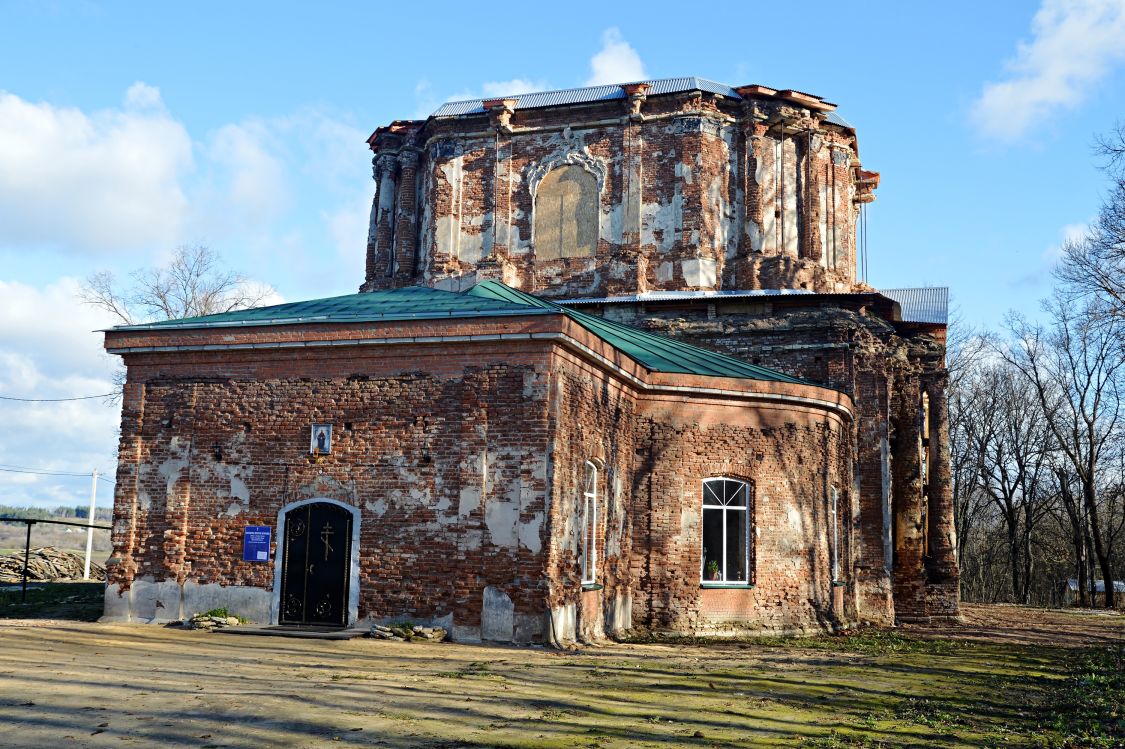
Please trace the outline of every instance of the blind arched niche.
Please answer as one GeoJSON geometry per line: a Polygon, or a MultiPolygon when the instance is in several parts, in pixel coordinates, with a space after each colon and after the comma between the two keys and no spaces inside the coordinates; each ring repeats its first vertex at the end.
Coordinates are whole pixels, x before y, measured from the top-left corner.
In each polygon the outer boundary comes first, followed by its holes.
{"type": "Polygon", "coordinates": [[[576,257],[594,257],[598,238],[598,182],[595,175],[578,165],[569,164],[553,168],[539,183],[535,196],[533,242],[536,259],[543,260],[576,257]]]}

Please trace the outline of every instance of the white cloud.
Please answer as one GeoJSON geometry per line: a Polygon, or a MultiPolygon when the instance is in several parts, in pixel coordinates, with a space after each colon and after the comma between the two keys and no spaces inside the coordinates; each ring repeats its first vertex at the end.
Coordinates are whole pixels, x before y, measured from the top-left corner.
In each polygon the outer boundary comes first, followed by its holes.
{"type": "MultiPolygon", "coordinates": [[[[643,80],[648,77],[638,52],[622,37],[619,28],[613,27],[602,32],[602,47],[589,60],[591,75],[583,85],[589,86],[643,80]]],[[[523,94],[551,90],[552,86],[547,80],[524,77],[517,77],[512,79],[487,81],[474,88],[462,89],[441,100],[437,98],[430,82],[426,79],[419,80],[415,87],[415,119],[425,119],[437,109],[442,102],[518,96],[523,94]]]]}
{"type": "MultiPolygon", "coordinates": [[[[0,281],[0,373],[0,395],[22,398],[64,398],[113,392],[112,372],[116,363],[102,351],[102,335],[92,331],[114,323],[107,314],[81,304],[77,299],[78,282],[66,277],[42,288],[10,281],[0,281]]],[[[96,468],[112,474],[120,408],[101,399],[45,403],[0,401],[0,457],[0,463],[50,471],[86,471],[96,468]]],[[[49,505],[84,502],[90,480],[6,472],[0,472],[0,492],[9,504],[49,505]]],[[[109,495],[103,492],[101,506],[109,505],[109,495]]]]}
{"type": "Polygon", "coordinates": [[[972,111],[972,117],[979,129],[988,136],[1004,140],[1015,140],[1027,133],[1041,120],[1062,109],[1075,107],[1082,102],[1091,88],[1117,64],[1125,60],[1125,3],[1121,0],[1044,0],[1032,21],[1032,40],[1019,44],[1014,58],[1007,63],[1009,74],[1007,80],[986,84],[972,111]]]}
{"type": "Polygon", "coordinates": [[[590,60],[591,74],[584,85],[589,86],[618,83],[624,83],[643,80],[648,78],[638,52],[623,39],[618,28],[614,27],[604,31],[602,35],[602,47],[590,60]]]}
{"type": "Polygon", "coordinates": [[[250,226],[266,224],[279,216],[291,205],[292,197],[283,162],[278,154],[279,146],[270,128],[264,122],[251,120],[242,123],[225,125],[211,134],[206,152],[216,169],[221,198],[228,207],[228,211],[217,211],[208,206],[211,217],[223,216],[237,219],[237,223],[250,226]]]}
{"type": "Polygon", "coordinates": [[[183,126],[168,115],[161,102],[158,89],[139,82],[128,90],[123,108],[86,113],[74,108],[61,108],[45,102],[34,103],[0,90],[0,246],[59,246],[85,251],[138,246],[174,240],[180,229],[187,203],[179,181],[192,165],[191,140],[183,126]]]}
{"type": "MultiPolygon", "coordinates": [[[[528,93],[551,90],[550,84],[543,80],[532,80],[521,78],[516,78],[502,81],[487,81],[483,83],[477,89],[464,89],[453,94],[444,101],[463,101],[468,100],[513,97],[528,93]]],[[[427,117],[441,104],[434,102],[427,86],[425,92],[428,98],[426,105],[428,107],[420,119],[427,117]]]]}
{"type": "Polygon", "coordinates": [[[1049,280],[1051,272],[1064,255],[1064,248],[1067,243],[1079,240],[1089,231],[1090,225],[1089,221],[1064,225],[1059,231],[1060,241],[1045,248],[1036,260],[1021,269],[1025,272],[1016,276],[1009,281],[1009,285],[1017,288],[1028,287],[1037,287],[1045,283],[1049,280]]]}
{"type": "Polygon", "coordinates": [[[350,264],[358,275],[348,276],[362,279],[364,273],[365,253],[372,205],[373,187],[358,192],[352,200],[331,211],[322,211],[321,218],[335,244],[336,251],[341,261],[350,264]],[[365,251],[356,251],[360,247],[365,251]]]}
{"type": "Polygon", "coordinates": [[[138,110],[150,109],[163,110],[163,104],[159,88],[137,81],[126,91],[125,102],[126,108],[138,110]]]}

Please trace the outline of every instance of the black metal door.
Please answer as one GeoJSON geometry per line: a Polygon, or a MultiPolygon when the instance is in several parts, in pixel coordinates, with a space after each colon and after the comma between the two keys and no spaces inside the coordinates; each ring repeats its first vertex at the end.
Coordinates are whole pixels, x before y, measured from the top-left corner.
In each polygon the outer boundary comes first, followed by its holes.
{"type": "Polygon", "coordinates": [[[352,526],[352,513],[337,505],[318,501],[291,510],[285,514],[285,542],[282,571],[280,624],[347,626],[352,526]]]}

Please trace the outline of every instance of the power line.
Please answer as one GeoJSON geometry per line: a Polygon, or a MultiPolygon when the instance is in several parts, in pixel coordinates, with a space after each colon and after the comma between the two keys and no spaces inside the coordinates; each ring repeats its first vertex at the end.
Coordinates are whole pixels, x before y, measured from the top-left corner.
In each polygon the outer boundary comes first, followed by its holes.
{"type": "Polygon", "coordinates": [[[23,402],[61,402],[85,400],[91,399],[104,398],[117,395],[116,391],[110,393],[95,395],[77,397],[61,398],[42,398],[44,399],[11,397],[5,396],[0,396],[0,400],[23,402]]]}
{"type": "MultiPolygon", "coordinates": [[[[43,470],[24,467],[0,465],[0,471],[4,472],[37,475],[46,475],[76,477],[87,477],[91,475],[89,472],[85,473],[43,470]]],[[[111,484],[116,483],[100,475],[97,478],[111,484]]]]}

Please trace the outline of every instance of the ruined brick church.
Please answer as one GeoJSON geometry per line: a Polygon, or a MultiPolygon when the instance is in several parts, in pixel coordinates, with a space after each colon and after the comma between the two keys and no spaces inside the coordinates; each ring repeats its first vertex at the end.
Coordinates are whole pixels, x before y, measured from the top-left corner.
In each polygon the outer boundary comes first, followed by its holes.
{"type": "Polygon", "coordinates": [[[682,78],[447,103],[425,120],[395,121],[372,134],[375,188],[363,283],[358,294],[108,330],[105,347],[127,365],[105,615],[108,620],[163,621],[221,606],[257,622],[285,627],[337,627],[405,619],[446,625],[457,640],[566,643],[635,632],[727,635],[957,617],[958,577],[951,497],[944,356],[947,298],[944,288],[877,290],[857,280],[857,222],[880,177],[861,166],[856,131],[826,100],[801,92],[682,78]]]}

